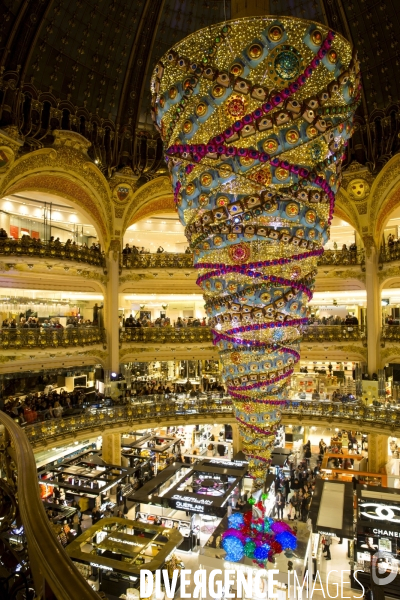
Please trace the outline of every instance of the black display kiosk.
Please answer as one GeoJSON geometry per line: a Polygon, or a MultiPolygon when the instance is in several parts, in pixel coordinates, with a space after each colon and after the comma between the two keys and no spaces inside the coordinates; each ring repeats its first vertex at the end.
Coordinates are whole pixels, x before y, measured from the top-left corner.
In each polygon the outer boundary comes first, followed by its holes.
{"type": "Polygon", "coordinates": [[[138,503],[136,519],[143,522],[154,522],[163,526],[178,528],[184,537],[180,550],[189,551],[194,549],[197,539],[193,529],[193,515],[205,515],[223,518],[227,512],[228,501],[235,491],[240,495],[243,479],[247,471],[247,463],[239,462],[220,461],[211,459],[201,461],[192,465],[177,462],[167,467],[133,494],[129,496],[129,500],[138,503]],[[152,506],[157,506],[165,509],[164,515],[155,514],[152,510],[152,506]],[[181,518],[175,517],[171,508],[187,516],[181,518]]]}
{"type": "MultiPolygon", "coordinates": [[[[400,573],[400,490],[393,488],[378,488],[371,486],[363,485],[357,489],[357,519],[355,549],[355,569],[358,569],[357,578],[365,588],[373,582],[371,570],[374,569],[376,579],[381,581],[392,572],[400,573]]],[[[387,597],[400,598],[400,575],[397,574],[394,579],[385,585],[374,583],[387,597]]],[[[352,585],[353,589],[360,589],[358,583],[353,579],[352,585]]]]}

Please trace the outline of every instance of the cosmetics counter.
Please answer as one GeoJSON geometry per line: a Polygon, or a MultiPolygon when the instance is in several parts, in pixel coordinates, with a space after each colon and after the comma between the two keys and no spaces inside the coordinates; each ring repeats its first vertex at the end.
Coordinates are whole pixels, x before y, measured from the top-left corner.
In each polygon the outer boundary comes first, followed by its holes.
{"type": "Polygon", "coordinates": [[[73,501],[78,505],[82,513],[89,513],[96,505],[102,515],[114,510],[116,503],[111,500],[110,492],[113,488],[121,490],[125,485],[132,484],[135,480],[135,470],[117,465],[112,465],[104,462],[97,452],[92,451],[55,466],[50,466],[39,474],[39,483],[42,499],[46,502],[68,508],[73,501]]]}
{"type": "Polygon", "coordinates": [[[221,519],[227,512],[228,506],[235,506],[241,493],[243,480],[247,470],[247,463],[224,461],[203,460],[193,465],[188,465],[181,463],[175,463],[167,467],[128,498],[137,503],[136,518],[145,523],[156,523],[164,527],[171,527],[179,530],[183,537],[183,541],[180,550],[185,551],[192,551],[199,545],[205,544],[212,533],[219,524],[221,519]]]}
{"type": "Polygon", "coordinates": [[[182,536],[176,528],[162,527],[151,524],[143,524],[137,521],[110,517],[101,520],[87,529],[66,547],[66,551],[89,584],[95,590],[117,597],[139,587],[140,569],[144,568],[153,572],[166,567],[169,572],[171,559],[175,549],[182,544],[182,536]]]}
{"type": "Polygon", "coordinates": [[[176,458],[180,452],[181,439],[176,437],[159,435],[151,433],[145,433],[138,436],[132,436],[132,441],[127,441],[131,438],[125,436],[122,441],[122,453],[124,457],[130,460],[132,466],[132,459],[137,457],[147,459],[153,466],[155,474],[165,468],[171,460],[176,458]]]}
{"type": "MultiPolygon", "coordinates": [[[[393,488],[378,489],[372,486],[363,485],[357,489],[358,501],[355,545],[355,563],[354,570],[358,569],[357,578],[365,587],[370,584],[371,570],[374,569],[377,579],[384,578],[391,574],[395,575],[394,579],[382,588],[387,597],[400,598],[400,490],[393,488]],[[377,556],[378,552],[383,554],[377,556]]],[[[352,584],[353,589],[361,589],[353,577],[352,584]]]]}

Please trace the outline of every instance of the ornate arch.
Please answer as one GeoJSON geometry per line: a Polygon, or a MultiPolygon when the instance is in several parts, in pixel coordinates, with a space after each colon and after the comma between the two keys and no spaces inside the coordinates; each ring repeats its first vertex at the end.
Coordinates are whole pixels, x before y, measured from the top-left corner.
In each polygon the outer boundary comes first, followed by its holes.
{"type": "Polygon", "coordinates": [[[400,155],[397,154],[386,164],[373,183],[370,194],[371,202],[369,212],[370,227],[376,241],[379,241],[384,227],[391,213],[400,203],[400,155]]]}
{"type": "Polygon", "coordinates": [[[342,219],[348,223],[357,231],[360,236],[362,235],[361,230],[362,230],[360,222],[358,213],[349,196],[347,192],[341,187],[336,197],[334,215],[342,219]]]}
{"type": "Polygon", "coordinates": [[[141,186],[133,195],[125,214],[123,226],[123,234],[131,224],[150,214],[161,212],[175,211],[175,208],[171,183],[169,177],[163,176],[155,179],[141,186]]]}
{"type": "Polygon", "coordinates": [[[40,149],[19,158],[13,163],[0,181],[0,197],[11,194],[24,191],[38,191],[54,194],[74,204],[94,222],[99,236],[104,247],[108,248],[113,226],[113,218],[110,188],[104,176],[88,157],[87,152],[90,143],[79,134],[68,131],[57,131],[53,132],[55,139],[53,148],[40,149]]]}

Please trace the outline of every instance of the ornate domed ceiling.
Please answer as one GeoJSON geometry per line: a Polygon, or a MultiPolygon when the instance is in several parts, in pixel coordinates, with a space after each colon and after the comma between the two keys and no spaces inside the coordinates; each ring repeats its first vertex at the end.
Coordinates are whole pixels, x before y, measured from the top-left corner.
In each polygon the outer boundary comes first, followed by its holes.
{"type": "MultiPolygon", "coordinates": [[[[147,179],[164,170],[160,141],[150,119],[150,75],[157,60],[168,48],[195,30],[229,19],[243,1],[231,0],[24,0],[3,0],[0,11],[0,127],[15,126],[25,139],[25,150],[29,151],[51,143],[53,129],[69,129],[79,132],[92,142],[91,155],[106,176],[123,167],[129,166],[137,176],[147,179]]],[[[357,46],[363,70],[364,99],[358,114],[359,129],[353,139],[348,161],[356,159],[375,171],[399,149],[398,126],[398,103],[400,99],[400,81],[398,75],[400,56],[399,40],[400,18],[396,0],[333,0],[270,0],[271,14],[288,14],[327,23],[351,40],[357,46]]]]}

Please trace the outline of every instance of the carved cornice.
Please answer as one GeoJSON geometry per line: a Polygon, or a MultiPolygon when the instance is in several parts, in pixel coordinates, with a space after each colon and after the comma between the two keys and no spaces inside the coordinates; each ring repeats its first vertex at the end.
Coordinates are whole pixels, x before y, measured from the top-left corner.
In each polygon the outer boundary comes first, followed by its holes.
{"type": "Polygon", "coordinates": [[[330,345],[329,348],[335,350],[343,352],[353,353],[357,354],[361,356],[366,360],[367,358],[367,348],[363,347],[361,343],[359,345],[353,344],[349,344],[345,342],[346,343],[344,343],[340,345],[330,345]]]}

